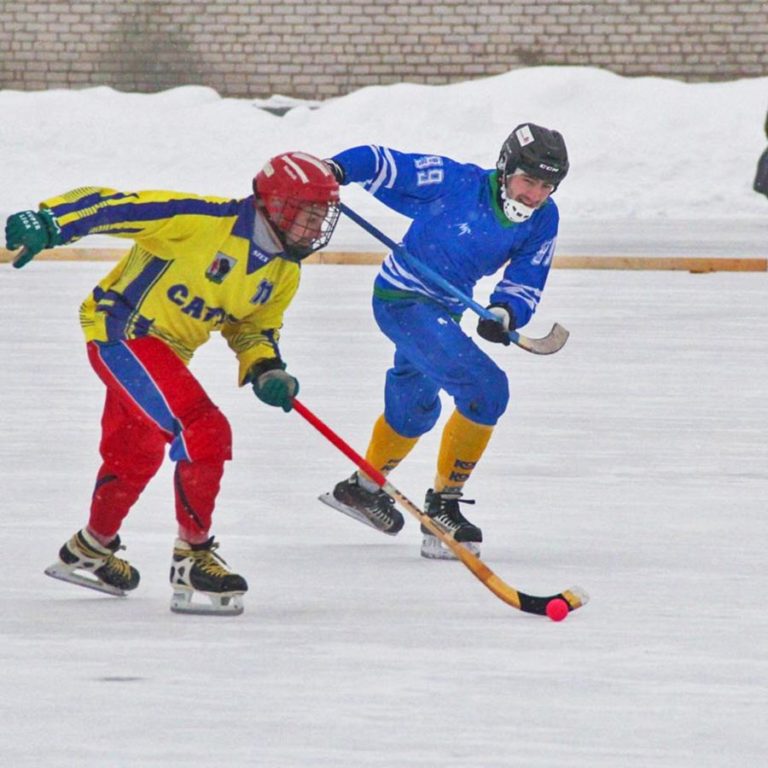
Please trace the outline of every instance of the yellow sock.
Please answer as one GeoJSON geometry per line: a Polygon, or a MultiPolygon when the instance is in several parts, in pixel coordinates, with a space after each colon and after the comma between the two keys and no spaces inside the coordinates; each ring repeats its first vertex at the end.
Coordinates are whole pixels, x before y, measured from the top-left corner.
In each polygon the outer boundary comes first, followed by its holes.
{"type": "Polygon", "coordinates": [[[418,437],[410,438],[399,434],[388,424],[383,414],[375,422],[365,458],[368,462],[385,475],[392,471],[408,454],[418,441],[418,437]]]}
{"type": "Polygon", "coordinates": [[[441,492],[453,492],[460,493],[475,466],[481,457],[493,432],[493,426],[479,424],[461,415],[458,410],[455,410],[444,427],[438,458],[434,490],[441,492]]]}

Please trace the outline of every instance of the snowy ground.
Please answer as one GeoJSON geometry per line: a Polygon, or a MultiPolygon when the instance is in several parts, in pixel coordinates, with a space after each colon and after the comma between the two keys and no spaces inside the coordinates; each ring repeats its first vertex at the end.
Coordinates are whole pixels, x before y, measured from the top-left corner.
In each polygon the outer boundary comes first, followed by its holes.
{"type": "MultiPolygon", "coordinates": [[[[221,338],[202,349],[192,367],[235,426],[235,460],[227,469],[216,525],[224,556],[251,581],[244,615],[235,620],[171,615],[167,574],[174,532],[169,468],[157,477],[122,529],[129,557],[142,573],[142,586],[127,599],[109,598],[48,579],[41,574],[65,539],[84,522],[94,476],[102,389],[86,362],[77,321],[77,304],[107,268],[102,263],[36,263],[19,273],[0,265],[4,322],[0,328],[3,439],[0,443],[1,526],[6,582],[0,594],[0,763],[14,768],[260,766],[274,768],[621,767],[744,768],[763,764],[767,750],[768,672],[764,602],[766,536],[768,313],[765,275],[554,271],[530,335],[542,335],[556,319],[573,332],[564,351],[545,359],[514,349],[493,349],[510,374],[514,400],[469,488],[486,540],[483,558],[502,578],[530,593],[548,593],[579,583],[593,601],[561,624],[519,613],[498,601],[458,563],[424,562],[418,555],[418,527],[411,519],[398,538],[388,539],[326,508],[315,498],[352,469],[347,460],[296,415],[270,409],[234,386],[235,364],[221,338]]],[[[302,401],[361,451],[381,406],[381,384],[391,349],[375,328],[367,305],[374,267],[309,266],[287,321],[282,351],[302,383],[302,401]]],[[[426,437],[392,479],[407,495],[418,499],[432,480],[438,431],[426,437]]]]}
{"type": "MultiPolygon", "coordinates": [[[[258,100],[222,98],[210,88],[187,86],[153,94],[121,93],[106,87],[29,92],[0,90],[0,178],[11,181],[0,185],[0,219],[60,192],[84,185],[104,185],[123,190],[166,189],[239,197],[249,194],[251,178],[271,155],[300,148],[324,158],[356,144],[378,143],[409,152],[436,153],[491,168],[505,139],[516,125],[529,121],[561,130],[568,146],[572,170],[555,195],[564,222],[561,253],[567,253],[579,224],[595,225],[601,243],[615,234],[611,253],[622,254],[628,227],[645,241],[658,239],[661,231],[688,221],[705,222],[705,230],[695,230],[704,246],[712,238],[739,238],[743,228],[766,217],[766,200],[751,190],[757,159],[765,147],[764,123],[768,104],[768,77],[713,83],[688,83],[653,77],[624,77],[591,67],[531,67],[440,87],[405,83],[368,87],[322,103],[315,109],[300,105],[280,118],[259,108],[258,100]]],[[[395,217],[362,191],[349,188],[344,200],[396,236],[395,217]]],[[[342,227],[334,238],[333,248],[370,249],[370,239],[354,227],[342,227]]],[[[95,248],[94,237],[84,244],[95,248]]]]}

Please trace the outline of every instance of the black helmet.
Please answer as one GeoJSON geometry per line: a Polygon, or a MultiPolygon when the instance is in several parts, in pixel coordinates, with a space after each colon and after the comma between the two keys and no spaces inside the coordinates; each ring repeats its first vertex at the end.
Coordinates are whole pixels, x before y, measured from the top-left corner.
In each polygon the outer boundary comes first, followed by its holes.
{"type": "Polygon", "coordinates": [[[496,166],[500,176],[500,180],[503,186],[507,177],[519,169],[532,176],[552,183],[556,188],[565,177],[569,168],[569,164],[566,146],[562,135],[558,132],[530,123],[525,123],[516,127],[503,144],[496,166]]]}

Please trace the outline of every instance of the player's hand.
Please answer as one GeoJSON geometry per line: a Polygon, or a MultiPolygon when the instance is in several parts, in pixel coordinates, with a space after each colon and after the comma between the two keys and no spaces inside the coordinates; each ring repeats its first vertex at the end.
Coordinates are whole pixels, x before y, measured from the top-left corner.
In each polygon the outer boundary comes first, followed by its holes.
{"type": "Polygon", "coordinates": [[[509,331],[515,330],[515,319],[512,311],[506,304],[493,304],[486,308],[499,319],[495,320],[485,318],[481,318],[478,323],[477,330],[478,334],[483,338],[494,343],[500,343],[506,346],[510,345],[509,331]]]}
{"type": "Polygon", "coordinates": [[[299,393],[299,383],[297,379],[286,372],[281,361],[269,361],[253,368],[249,377],[255,395],[263,402],[271,406],[280,407],[287,413],[293,408],[293,398],[299,393]]]}
{"type": "Polygon", "coordinates": [[[328,167],[338,183],[343,186],[345,179],[345,173],[343,168],[337,162],[332,159],[324,159],[323,161],[328,167]]]}
{"type": "Polygon", "coordinates": [[[60,227],[53,214],[48,209],[43,209],[37,212],[30,210],[19,212],[11,215],[7,220],[5,228],[6,248],[12,251],[22,248],[13,263],[14,268],[21,268],[34,258],[43,249],[52,247],[61,243],[60,227]]]}

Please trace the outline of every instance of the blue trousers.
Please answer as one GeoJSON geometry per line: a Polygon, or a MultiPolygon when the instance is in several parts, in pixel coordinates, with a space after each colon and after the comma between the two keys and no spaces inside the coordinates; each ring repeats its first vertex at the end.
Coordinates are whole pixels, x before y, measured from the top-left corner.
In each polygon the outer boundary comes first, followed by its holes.
{"type": "Polygon", "coordinates": [[[386,300],[373,297],[373,311],[375,319],[381,330],[395,345],[394,366],[387,372],[385,387],[385,419],[398,433],[407,437],[417,437],[429,431],[438,420],[441,409],[439,393],[442,389],[452,397],[459,412],[473,422],[494,426],[506,409],[509,399],[509,390],[507,376],[495,363],[461,328],[459,324],[446,310],[436,303],[406,299],[386,300]]]}

